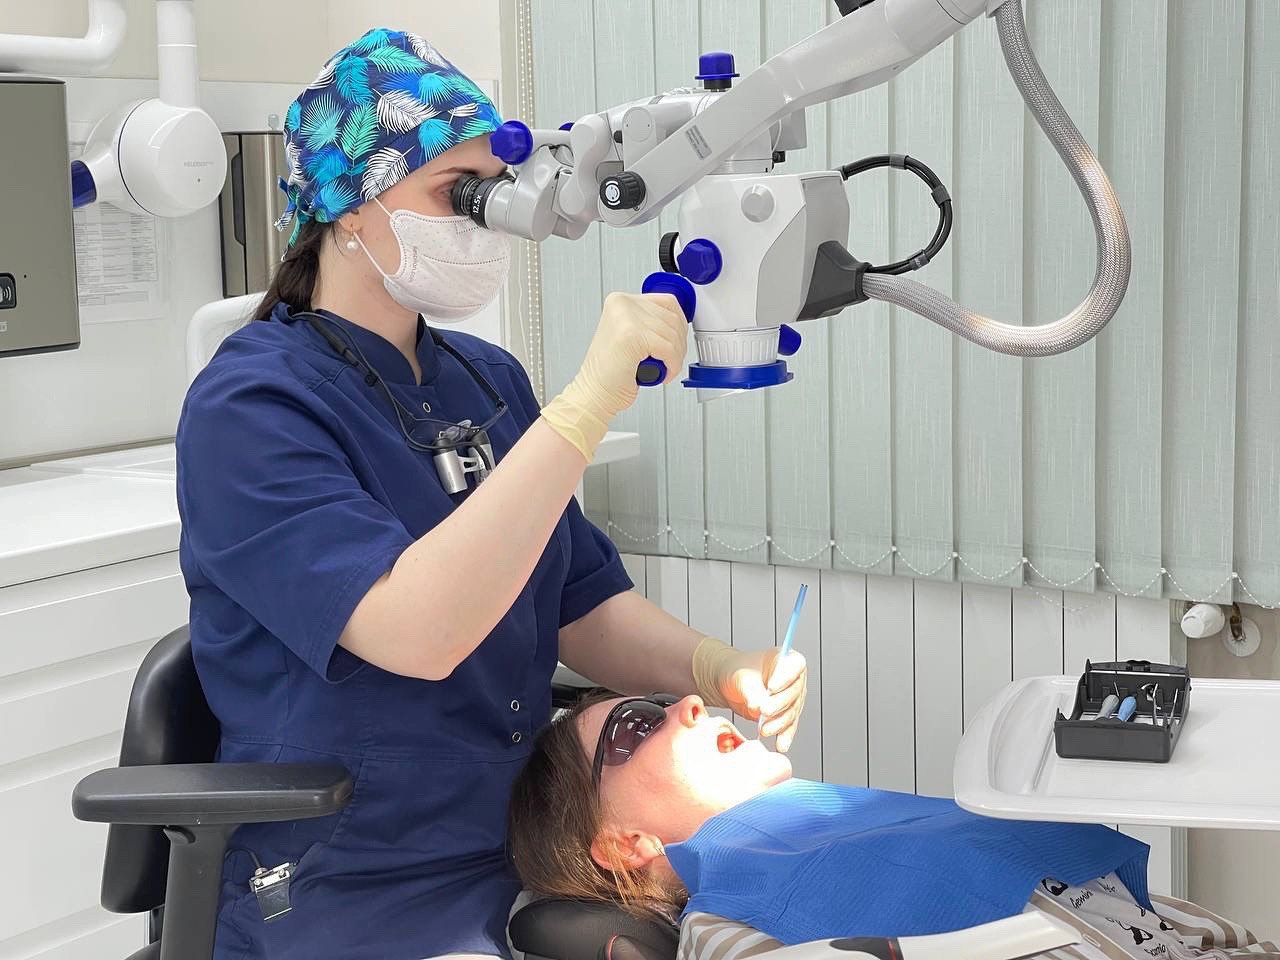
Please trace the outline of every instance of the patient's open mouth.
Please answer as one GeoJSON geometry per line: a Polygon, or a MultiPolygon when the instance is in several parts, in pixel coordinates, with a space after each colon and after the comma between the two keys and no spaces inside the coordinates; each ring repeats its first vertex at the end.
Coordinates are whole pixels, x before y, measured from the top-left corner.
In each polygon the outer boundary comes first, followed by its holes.
{"type": "Polygon", "coordinates": [[[732,752],[743,744],[744,739],[732,725],[725,723],[721,731],[717,737],[717,744],[718,748],[721,753],[727,753],[732,752]]]}

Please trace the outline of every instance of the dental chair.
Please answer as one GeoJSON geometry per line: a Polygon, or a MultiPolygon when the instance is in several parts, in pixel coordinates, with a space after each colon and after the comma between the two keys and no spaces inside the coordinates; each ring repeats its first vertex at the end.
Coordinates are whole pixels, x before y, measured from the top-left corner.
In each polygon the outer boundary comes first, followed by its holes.
{"type": "MultiPolygon", "coordinates": [[[[163,637],[145,657],[135,677],[125,722],[119,766],[89,774],[74,789],[71,808],[79,820],[109,823],[100,903],[110,912],[149,914],[149,943],[127,960],[205,960],[212,956],[223,861],[229,838],[241,824],[315,818],[339,812],[349,800],[354,786],[346,768],[334,764],[214,763],[220,730],[200,687],[192,656],[187,626],[163,637]]],[[[680,928],[663,920],[637,918],[610,904],[550,899],[532,902],[515,912],[508,925],[512,944],[528,960],[676,960],[680,928]]],[[[777,950],[769,960],[896,958],[903,960],[999,960],[1030,956],[1075,940],[1048,921],[1026,915],[939,937],[818,941],[777,950]]],[[[553,706],[568,707],[583,693],[580,687],[553,683],[553,706]]]]}

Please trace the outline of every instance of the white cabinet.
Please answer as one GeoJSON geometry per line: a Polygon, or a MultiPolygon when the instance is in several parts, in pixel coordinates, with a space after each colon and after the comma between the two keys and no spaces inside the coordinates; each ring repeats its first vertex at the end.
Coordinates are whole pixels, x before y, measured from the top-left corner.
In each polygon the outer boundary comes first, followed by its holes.
{"type": "Polygon", "coordinates": [[[121,732],[133,675],[153,642],[187,621],[187,596],[176,559],[177,521],[171,481],[23,470],[0,473],[0,844],[6,868],[0,872],[0,956],[8,960],[122,960],[145,942],[145,919],[109,914],[98,905],[106,826],[75,821],[70,808],[71,791],[82,776],[117,762],[121,732]]]}

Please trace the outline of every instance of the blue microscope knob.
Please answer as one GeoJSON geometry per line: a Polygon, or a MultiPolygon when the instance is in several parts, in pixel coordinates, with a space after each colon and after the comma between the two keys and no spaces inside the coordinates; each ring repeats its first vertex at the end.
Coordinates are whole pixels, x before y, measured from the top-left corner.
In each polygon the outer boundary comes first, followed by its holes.
{"type": "Polygon", "coordinates": [[[698,63],[698,72],[695,78],[703,82],[704,89],[714,91],[728,90],[732,82],[731,78],[740,76],[735,67],[733,53],[721,51],[710,51],[700,55],[698,63]]]}
{"type": "MultiPolygon", "coordinates": [[[[642,284],[642,293],[668,293],[675,296],[688,322],[692,320],[696,305],[696,292],[688,280],[679,275],[662,272],[656,272],[647,276],[642,284]]],[[[636,381],[639,386],[650,386],[661,385],[665,380],[668,372],[664,362],[652,357],[647,357],[637,366],[636,381]]]]}
{"type": "Polygon", "coordinates": [[[647,357],[637,365],[636,381],[639,386],[655,386],[660,385],[665,381],[668,371],[664,362],[652,357],[647,357]]]}
{"type": "Polygon", "coordinates": [[[696,238],[685,244],[676,258],[680,274],[696,284],[708,284],[715,280],[720,274],[723,264],[722,257],[716,243],[704,238],[696,238]]]}
{"type": "Polygon", "coordinates": [[[525,162],[533,151],[533,138],[528,126],[517,120],[509,120],[500,125],[490,136],[490,148],[493,155],[511,166],[525,162]]]}
{"type": "Polygon", "coordinates": [[[780,327],[778,353],[783,356],[792,356],[798,351],[802,343],[802,338],[800,333],[788,324],[782,324],[780,327]]]}
{"type": "Polygon", "coordinates": [[[692,321],[696,306],[696,290],[689,281],[679,274],[655,272],[648,275],[642,283],[641,293],[666,293],[674,295],[678,301],[688,321],[692,321]]]}

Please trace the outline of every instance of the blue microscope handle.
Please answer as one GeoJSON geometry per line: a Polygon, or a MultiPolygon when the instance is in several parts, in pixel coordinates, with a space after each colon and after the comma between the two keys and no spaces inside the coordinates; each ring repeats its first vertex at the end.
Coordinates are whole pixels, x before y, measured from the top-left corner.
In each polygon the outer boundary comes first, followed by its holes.
{"type": "Polygon", "coordinates": [[[660,385],[665,381],[668,371],[664,362],[652,357],[647,357],[637,365],[636,381],[639,386],[651,386],[660,385]]]}
{"type": "MultiPolygon", "coordinates": [[[[687,321],[691,322],[696,304],[696,294],[692,284],[678,273],[656,272],[647,276],[642,284],[642,293],[669,293],[676,297],[685,315],[687,321]]],[[[639,386],[657,386],[663,384],[667,377],[668,370],[664,362],[649,355],[637,365],[636,382],[639,386]]]]}

